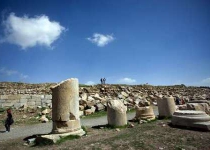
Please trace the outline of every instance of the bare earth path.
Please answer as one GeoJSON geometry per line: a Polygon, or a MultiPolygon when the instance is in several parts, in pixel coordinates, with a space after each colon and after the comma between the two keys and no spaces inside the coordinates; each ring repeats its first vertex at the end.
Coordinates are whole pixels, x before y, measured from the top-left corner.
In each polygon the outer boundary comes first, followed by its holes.
{"type": "MultiPolygon", "coordinates": [[[[25,137],[34,135],[35,134],[47,134],[51,132],[52,128],[52,122],[48,122],[50,123],[42,123],[33,125],[21,126],[11,126],[11,132],[7,133],[4,133],[4,129],[2,130],[0,130],[0,143],[6,140],[19,138],[21,137],[25,138],[25,137]]],[[[107,124],[107,116],[101,116],[103,117],[93,118],[82,118],[81,120],[81,124],[84,126],[90,126],[103,125],[107,124]]],[[[129,120],[135,117],[135,112],[131,112],[127,114],[127,119],[129,120]]],[[[154,107],[154,111],[155,115],[158,115],[158,112],[157,107],[154,107]]]]}

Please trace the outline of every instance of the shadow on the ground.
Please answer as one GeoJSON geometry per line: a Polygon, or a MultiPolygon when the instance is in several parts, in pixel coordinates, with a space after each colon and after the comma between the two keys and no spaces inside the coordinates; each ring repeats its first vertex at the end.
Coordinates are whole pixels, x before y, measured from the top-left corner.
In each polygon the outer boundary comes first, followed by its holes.
{"type": "Polygon", "coordinates": [[[172,125],[171,121],[170,123],[169,121],[168,126],[170,126],[172,128],[177,128],[183,130],[188,130],[200,132],[210,132],[210,131],[203,129],[201,129],[193,127],[189,127],[177,125],[172,125]]]}

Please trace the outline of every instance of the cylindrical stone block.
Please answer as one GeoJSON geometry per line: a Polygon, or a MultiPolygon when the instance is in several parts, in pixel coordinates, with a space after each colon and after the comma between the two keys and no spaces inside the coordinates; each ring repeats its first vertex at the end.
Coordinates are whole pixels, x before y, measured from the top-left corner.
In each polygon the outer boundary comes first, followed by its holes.
{"type": "Polygon", "coordinates": [[[52,120],[55,121],[69,121],[70,119],[70,99],[71,95],[70,91],[71,87],[70,80],[65,80],[67,81],[63,81],[59,84],[51,88],[52,92],[52,120]]]}
{"type": "Polygon", "coordinates": [[[164,97],[157,100],[157,101],[159,116],[160,117],[171,117],[175,111],[176,109],[174,99],[173,97],[164,97]]]}
{"type": "Polygon", "coordinates": [[[62,133],[76,131],[81,129],[79,114],[79,88],[78,79],[70,78],[72,79],[70,79],[63,81],[59,84],[51,88],[52,92],[52,112],[53,128],[52,132],[55,133],[62,133]]]}
{"type": "Polygon", "coordinates": [[[126,116],[127,107],[121,102],[123,101],[117,100],[111,100],[107,102],[107,114],[108,124],[114,126],[123,126],[127,124],[127,114],[126,116]]]}
{"type": "Polygon", "coordinates": [[[152,106],[142,107],[140,107],[136,106],[135,110],[136,108],[136,114],[135,118],[139,120],[143,119],[144,120],[151,120],[155,119],[154,111],[153,110],[152,106]]]}

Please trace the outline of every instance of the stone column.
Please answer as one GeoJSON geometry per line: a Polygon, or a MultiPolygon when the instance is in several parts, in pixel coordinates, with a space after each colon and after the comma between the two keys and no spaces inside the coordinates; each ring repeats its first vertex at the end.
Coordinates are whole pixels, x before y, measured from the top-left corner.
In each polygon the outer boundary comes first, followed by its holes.
{"type": "Polygon", "coordinates": [[[175,106],[174,98],[172,97],[164,97],[159,99],[158,98],[157,102],[159,114],[159,117],[171,117],[175,111],[176,107],[175,106]]]}
{"type": "Polygon", "coordinates": [[[135,119],[139,120],[143,119],[144,120],[154,120],[155,118],[154,112],[152,106],[141,107],[137,106],[135,107],[136,111],[136,114],[135,119]]]}
{"type": "Polygon", "coordinates": [[[52,133],[57,133],[55,134],[61,133],[65,133],[77,131],[81,129],[79,114],[79,90],[78,79],[74,78],[73,78],[63,81],[55,86],[51,88],[52,92],[52,114],[53,126],[52,133]]]}
{"type": "Polygon", "coordinates": [[[123,126],[127,124],[127,114],[126,116],[127,107],[121,102],[123,101],[117,100],[111,100],[107,102],[107,114],[108,124],[114,126],[123,126]]]}

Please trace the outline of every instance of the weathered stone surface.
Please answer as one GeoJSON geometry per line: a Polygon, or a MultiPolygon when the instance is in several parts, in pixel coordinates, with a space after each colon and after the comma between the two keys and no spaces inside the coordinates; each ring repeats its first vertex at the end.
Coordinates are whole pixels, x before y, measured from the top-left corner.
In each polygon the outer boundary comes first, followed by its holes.
{"type": "Polygon", "coordinates": [[[27,105],[30,106],[35,106],[35,102],[27,102],[27,105]]]}
{"type": "Polygon", "coordinates": [[[155,116],[152,106],[141,107],[137,106],[135,107],[136,111],[135,119],[139,120],[143,119],[144,120],[154,120],[155,118],[155,116]]]}
{"type": "Polygon", "coordinates": [[[93,105],[91,108],[84,111],[85,116],[86,115],[89,115],[94,113],[96,109],[93,105]]]}
{"type": "Polygon", "coordinates": [[[29,101],[26,99],[20,99],[20,103],[27,103],[29,101]]]}
{"type": "Polygon", "coordinates": [[[52,95],[45,95],[45,99],[52,99],[52,95]]]}
{"type": "Polygon", "coordinates": [[[187,106],[187,110],[192,110],[203,111],[207,113],[208,114],[210,114],[210,105],[209,107],[208,103],[187,103],[186,106],[187,106]]]}
{"type": "Polygon", "coordinates": [[[107,112],[108,124],[114,126],[123,126],[127,124],[127,114],[126,116],[127,107],[125,106],[124,105],[121,101],[117,100],[111,100],[107,102],[107,112]]]}
{"type": "Polygon", "coordinates": [[[206,112],[201,111],[185,110],[179,110],[181,111],[176,111],[172,116],[172,125],[179,126],[183,126],[197,128],[206,130],[210,130],[210,116],[205,113],[206,112]]]}
{"type": "Polygon", "coordinates": [[[160,117],[168,117],[172,116],[172,115],[175,111],[176,109],[174,99],[173,97],[165,97],[158,99],[157,102],[159,114],[160,117]]]}
{"type": "Polygon", "coordinates": [[[52,133],[62,133],[73,132],[81,129],[79,114],[79,88],[78,79],[70,78],[72,79],[70,79],[63,81],[59,84],[51,88],[52,92],[52,114],[53,126],[52,133]]]}
{"type": "Polygon", "coordinates": [[[81,129],[79,130],[67,133],[59,134],[54,134],[42,135],[36,138],[36,142],[37,144],[42,143],[42,142],[47,140],[49,142],[55,143],[62,138],[63,138],[70,135],[77,135],[81,136],[85,134],[85,132],[81,129]]]}
{"type": "Polygon", "coordinates": [[[43,114],[39,120],[40,121],[43,123],[49,122],[49,119],[45,117],[47,116],[44,115],[43,114]]]}

